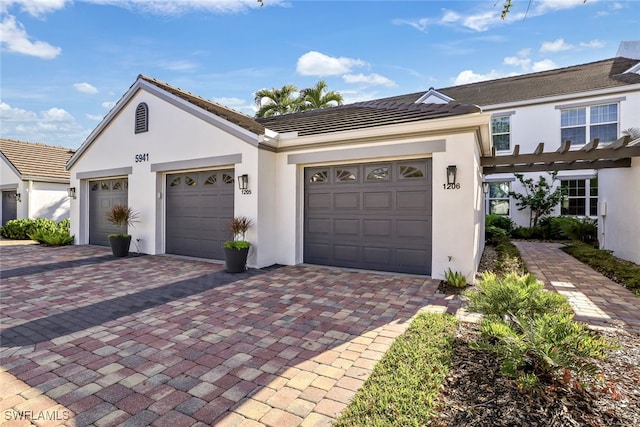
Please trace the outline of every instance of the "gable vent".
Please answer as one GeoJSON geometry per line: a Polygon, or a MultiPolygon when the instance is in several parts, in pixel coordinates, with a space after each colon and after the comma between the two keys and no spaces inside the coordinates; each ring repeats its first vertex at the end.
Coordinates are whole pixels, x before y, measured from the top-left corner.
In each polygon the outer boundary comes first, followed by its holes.
{"type": "Polygon", "coordinates": [[[139,104],[136,108],[135,117],[135,132],[136,134],[148,131],[148,108],[147,104],[143,102],[139,104]]]}

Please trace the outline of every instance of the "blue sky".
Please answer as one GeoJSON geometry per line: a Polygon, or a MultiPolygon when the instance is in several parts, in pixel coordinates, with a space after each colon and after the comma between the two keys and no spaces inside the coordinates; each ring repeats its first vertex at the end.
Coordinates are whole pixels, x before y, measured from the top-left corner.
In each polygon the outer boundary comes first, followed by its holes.
{"type": "Polygon", "coordinates": [[[0,32],[1,46],[0,137],[77,148],[140,74],[148,75],[253,116],[253,96],[256,90],[293,84],[302,89],[324,78],[330,90],[341,92],[348,103],[477,81],[573,65],[614,57],[620,41],[640,39],[640,1],[513,0],[513,7],[506,21],[499,18],[504,0],[446,1],[304,1],[264,0],[263,8],[254,0],[3,0],[0,6],[0,32]]]}

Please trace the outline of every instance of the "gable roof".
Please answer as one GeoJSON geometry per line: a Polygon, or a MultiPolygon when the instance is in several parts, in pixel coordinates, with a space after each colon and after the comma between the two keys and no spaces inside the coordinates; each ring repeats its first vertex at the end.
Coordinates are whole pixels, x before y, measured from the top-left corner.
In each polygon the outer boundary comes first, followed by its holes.
{"type": "MultiPolygon", "coordinates": [[[[456,102],[484,106],[537,99],[554,96],[575,94],[636,84],[640,84],[640,74],[627,71],[639,64],[640,60],[618,57],[599,61],[541,72],[522,75],[438,89],[439,92],[453,98],[456,102]]],[[[409,94],[386,98],[383,100],[395,102],[415,102],[425,94],[423,92],[409,94]]]]}
{"type": "Polygon", "coordinates": [[[31,177],[51,178],[69,180],[69,172],[65,169],[65,165],[74,153],[72,149],[61,147],[50,146],[39,143],[32,143],[19,141],[8,139],[0,139],[0,151],[4,156],[14,167],[23,179],[31,177]]]}
{"type": "Polygon", "coordinates": [[[260,123],[266,127],[280,133],[297,132],[299,136],[305,136],[359,129],[419,121],[481,112],[479,107],[472,105],[464,105],[459,103],[439,104],[417,104],[413,102],[394,102],[375,100],[327,108],[256,119],[260,123]]]}
{"type": "Polygon", "coordinates": [[[264,134],[265,128],[252,117],[207,99],[175,87],[165,82],[143,75],[139,75],[137,79],[146,81],[184,100],[196,106],[214,114],[251,132],[257,135],[264,134]]]}

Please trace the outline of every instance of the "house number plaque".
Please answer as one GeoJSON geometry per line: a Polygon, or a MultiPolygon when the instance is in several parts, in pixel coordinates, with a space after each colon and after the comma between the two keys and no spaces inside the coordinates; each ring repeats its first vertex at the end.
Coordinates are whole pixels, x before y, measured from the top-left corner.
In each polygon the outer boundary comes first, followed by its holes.
{"type": "Polygon", "coordinates": [[[252,194],[250,189],[242,189],[241,192],[241,194],[245,195],[249,195],[252,194]]]}
{"type": "Polygon", "coordinates": [[[443,189],[448,190],[457,190],[461,188],[461,187],[460,183],[457,183],[453,184],[443,184],[443,189]]]}
{"type": "Polygon", "coordinates": [[[148,153],[145,153],[141,154],[136,154],[135,157],[135,162],[137,163],[149,161],[149,155],[148,153]]]}

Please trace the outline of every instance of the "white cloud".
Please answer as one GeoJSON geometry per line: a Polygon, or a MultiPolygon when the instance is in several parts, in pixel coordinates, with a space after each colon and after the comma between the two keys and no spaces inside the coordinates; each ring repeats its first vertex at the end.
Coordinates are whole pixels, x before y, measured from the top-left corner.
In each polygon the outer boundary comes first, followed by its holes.
{"type": "Polygon", "coordinates": [[[587,42],[582,42],[578,45],[583,48],[592,49],[598,49],[603,47],[607,44],[605,42],[595,39],[594,40],[587,42]]]}
{"type": "Polygon", "coordinates": [[[538,72],[545,71],[553,69],[558,68],[557,64],[555,64],[552,60],[548,59],[543,59],[545,60],[538,61],[533,63],[532,68],[531,68],[533,72],[538,72]]]}
{"type": "Polygon", "coordinates": [[[520,56],[513,56],[511,57],[505,57],[503,61],[505,63],[504,64],[512,66],[520,67],[524,70],[528,70],[530,67],[531,63],[531,59],[529,58],[524,57],[520,56]]]}
{"type": "Polygon", "coordinates": [[[0,101],[0,118],[2,122],[2,137],[33,142],[42,142],[53,145],[78,146],[90,131],[84,129],[76,122],[75,118],[64,109],[53,107],[45,111],[38,113],[19,108],[13,107],[6,103],[0,101]]]}
{"type": "Polygon", "coordinates": [[[354,84],[360,84],[366,86],[377,86],[396,87],[397,85],[394,81],[388,78],[378,74],[374,73],[366,75],[361,73],[359,74],[346,74],[342,76],[343,80],[347,83],[354,84]]]}
{"type": "MultiPolygon", "coordinates": [[[[92,3],[122,7],[131,10],[137,10],[146,13],[169,16],[181,15],[189,12],[200,11],[218,13],[238,13],[253,9],[258,9],[263,6],[255,0],[148,0],[86,0],[92,3]]],[[[272,6],[288,6],[287,2],[283,0],[266,0],[263,7],[272,6]]]]}
{"type": "Polygon", "coordinates": [[[90,120],[99,122],[100,121],[104,118],[104,115],[96,114],[85,114],[85,117],[90,120]]]}
{"type": "Polygon", "coordinates": [[[181,71],[179,72],[195,70],[199,65],[195,62],[183,60],[176,60],[174,61],[165,61],[158,64],[159,67],[172,71],[181,71]]]}
{"type": "MultiPolygon", "coordinates": [[[[532,2],[533,8],[528,15],[532,16],[536,16],[559,10],[569,9],[585,4],[584,0],[539,0],[532,2]]],[[[594,3],[599,0],[590,0],[589,3],[594,3]]]]}
{"type": "Polygon", "coordinates": [[[70,2],[69,0],[3,0],[0,7],[0,11],[6,13],[9,8],[14,5],[19,6],[21,10],[35,17],[39,17],[45,14],[64,8],[66,4],[70,2]]]}
{"type": "Polygon", "coordinates": [[[493,11],[484,13],[472,15],[465,17],[462,21],[464,27],[480,32],[483,32],[487,30],[491,27],[499,24],[501,20],[498,13],[493,11]]]}
{"type": "Polygon", "coordinates": [[[569,50],[573,49],[574,47],[573,45],[565,43],[564,38],[559,38],[552,42],[546,41],[541,44],[540,52],[557,52],[569,50]]]}
{"type": "Polygon", "coordinates": [[[492,70],[486,74],[479,74],[475,73],[471,70],[464,70],[458,74],[458,75],[454,80],[454,85],[460,85],[489,80],[496,79],[507,76],[498,71],[492,70]]]}
{"type": "Polygon", "coordinates": [[[52,59],[58,56],[62,52],[61,48],[53,46],[45,42],[39,41],[31,41],[22,24],[16,21],[15,16],[7,15],[0,24],[0,41],[6,48],[10,52],[18,53],[26,55],[38,57],[44,59],[52,59]]]}
{"type": "Polygon", "coordinates": [[[338,58],[329,56],[316,51],[311,51],[304,54],[298,59],[296,69],[299,74],[310,76],[323,76],[340,75],[348,73],[355,67],[364,66],[368,63],[358,59],[343,57],[338,58]]]}
{"type": "Polygon", "coordinates": [[[116,102],[114,101],[104,101],[106,102],[102,102],[101,107],[107,110],[109,110],[115,106],[116,102]]]}
{"type": "Polygon", "coordinates": [[[98,92],[97,88],[90,84],[85,82],[81,82],[83,83],[76,83],[73,85],[76,90],[82,93],[89,94],[95,94],[98,92]]]}

